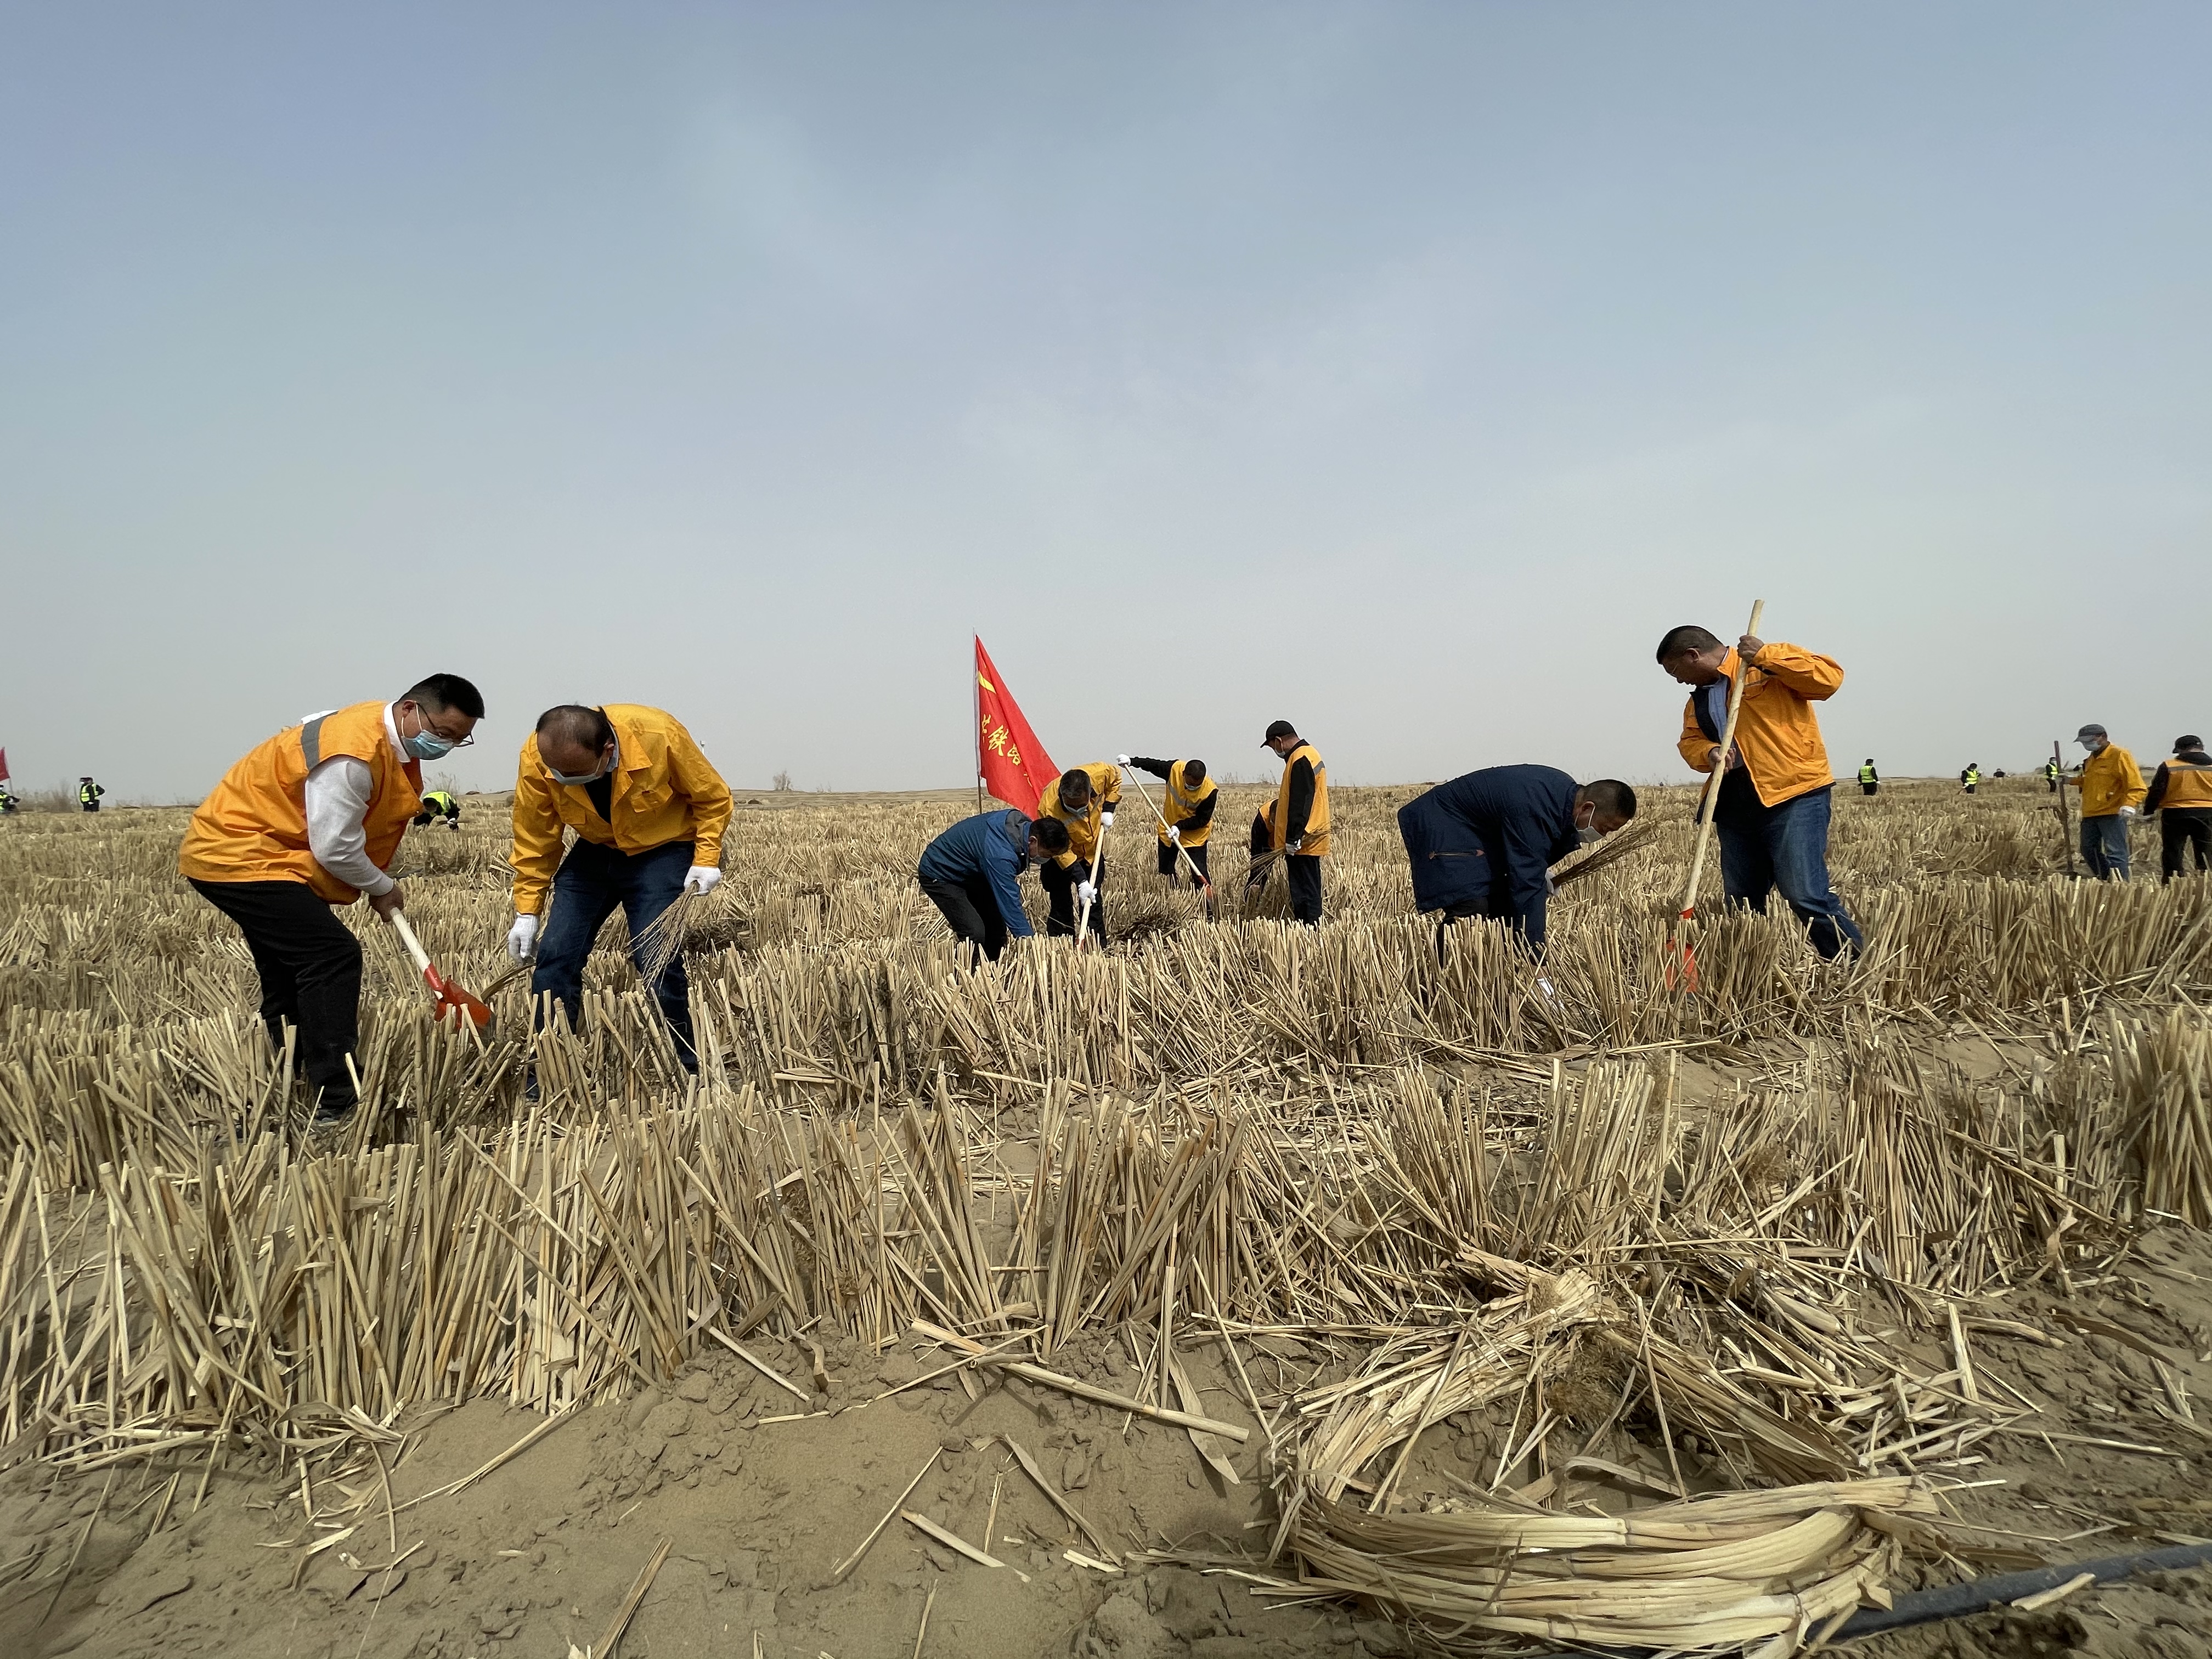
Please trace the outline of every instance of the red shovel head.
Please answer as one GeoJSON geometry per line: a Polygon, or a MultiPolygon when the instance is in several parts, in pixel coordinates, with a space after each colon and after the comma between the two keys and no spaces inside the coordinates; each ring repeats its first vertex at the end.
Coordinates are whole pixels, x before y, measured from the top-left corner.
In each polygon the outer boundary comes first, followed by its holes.
{"type": "MultiPolygon", "coordinates": [[[[1686,942],[1678,937],[1670,939],[1663,963],[1665,982],[1669,990],[1693,994],[1698,990],[1698,974],[1693,951],[1686,942]]],[[[1694,909],[1686,909],[1680,913],[1680,921],[1689,921],[1694,918],[1694,909]]]]}
{"type": "Polygon", "coordinates": [[[457,1025],[464,1018],[479,1030],[489,1026],[493,1018],[492,1010],[478,998],[458,984],[442,976],[433,964],[423,969],[425,981],[438,1000],[437,1016],[441,1022],[451,1014],[457,1025]]]}

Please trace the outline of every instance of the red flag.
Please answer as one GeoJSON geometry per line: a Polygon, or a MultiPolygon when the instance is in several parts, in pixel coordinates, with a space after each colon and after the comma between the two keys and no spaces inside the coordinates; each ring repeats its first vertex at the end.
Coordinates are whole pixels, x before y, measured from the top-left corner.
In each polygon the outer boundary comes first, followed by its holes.
{"type": "Polygon", "coordinates": [[[975,638],[976,705],[978,715],[978,774],[990,794],[1035,818],[1044,788],[1057,779],[1058,772],[1009,693],[979,638],[975,638]]]}
{"type": "Polygon", "coordinates": [[[0,783],[9,781],[11,775],[9,770],[4,747],[0,747],[0,783]]]}

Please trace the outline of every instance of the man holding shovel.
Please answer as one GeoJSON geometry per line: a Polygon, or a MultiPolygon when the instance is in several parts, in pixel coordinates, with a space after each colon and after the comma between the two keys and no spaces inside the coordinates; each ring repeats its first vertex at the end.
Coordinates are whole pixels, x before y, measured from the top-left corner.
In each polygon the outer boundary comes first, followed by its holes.
{"type": "MultiPolygon", "coordinates": [[[[626,913],[634,962],[646,970],[641,939],[684,892],[708,893],[720,882],[721,841],[733,811],[730,790],[683,725],[666,712],[640,705],[610,704],[597,708],[566,704],[544,712],[521,750],[513,810],[514,902],[517,916],[508,936],[508,952],[518,961],[536,957],[531,990],[534,1007],[550,994],[574,1024],[580,1018],[584,968],[600,927],[618,905],[626,913]],[[549,889],[555,902],[541,942],[539,933],[549,889]],[[577,840],[563,858],[563,828],[575,830],[577,840]]],[[[696,1072],[685,969],[680,951],[672,955],[651,987],[682,1065],[696,1072]]]]}
{"type": "Polygon", "coordinates": [[[313,716],[273,736],[238,762],[194,812],[180,849],[179,868],[197,891],[241,927],[263,990],[259,1009],[272,1044],[282,1053],[285,1024],[296,1028],[299,1065],[312,1092],[317,1126],[334,1125],[352,1112],[358,1102],[349,1061],[356,1039],[362,957],[360,944],[334,913],[365,894],[377,915],[396,921],[404,898],[387,871],[421,803],[421,765],[467,744],[485,708],[477,689],[459,675],[430,675],[391,703],[366,702],[313,716]]]}
{"type": "Polygon", "coordinates": [[[1218,797],[1218,784],[1208,774],[1202,759],[1167,761],[1152,757],[1124,756],[1118,758],[1122,768],[1133,767],[1162,779],[1165,786],[1156,833],[1158,846],[1157,869],[1172,888],[1179,884],[1179,872],[1186,863],[1195,873],[1196,884],[1211,888],[1207,848],[1218,797]]]}
{"type": "Polygon", "coordinates": [[[1075,937],[1079,930],[1078,906],[1084,910],[1085,933],[1095,933],[1103,944],[1106,935],[1099,890],[1103,882],[1103,836],[1113,823],[1121,793],[1121,774],[1115,764],[1101,762],[1068,769],[1039,801],[1040,818],[1054,818],[1067,828],[1068,845],[1040,866],[1040,880],[1049,902],[1047,937],[1075,937]]]}
{"type": "Polygon", "coordinates": [[[1863,947],[1863,937],[1831,886],[1826,861],[1833,775],[1813,705],[1834,695],[1844,675],[1836,660],[1783,642],[1768,643],[1747,634],[1731,648],[1704,628],[1686,625],[1668,630],[1656,649],[1657,662],[1674,679],[1692,688],[1684,714],[1678,750],[1695,771],[1723,774],[1711,823],[1719,838],[1723,888],[1729,901],[1763,913],[1776,888],[1808,928],[1812,943],[1824,960],[1863,947]],[[1731,685],[1740,672],[1745,678],[1734,746],[1723,751],[1731,685]]]}

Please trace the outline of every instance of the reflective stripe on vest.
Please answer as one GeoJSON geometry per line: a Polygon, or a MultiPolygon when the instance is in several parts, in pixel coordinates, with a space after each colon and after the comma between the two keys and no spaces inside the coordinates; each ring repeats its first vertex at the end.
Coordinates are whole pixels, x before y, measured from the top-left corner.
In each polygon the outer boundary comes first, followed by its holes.
{"type": "Polygon", "coordinates": [[[2169,760],[2166,763],[2168,776],[2166,788],[2160,800],[2161,808],[2212,809],[2212,766],[2169,760]]]}
{"type": "MultiPolygon", "coordinates": [[[[1170,769],[1164,794],[1165,817],[1171,826],[1188,821],[1202,803],[1218,793],[1218,782],[1210,776],[1194,792],[1186,793],[1181,783],[1185,762],[1177,762],[1170,769]]],[[[1213,826],[1211,818],[1206,823],[1181,838],[1183,845],[1190,847],[1202,846],[1210,836],[1213,826]]],[[[1159,839],[1165,842],[1164,831],[1158,831],[1159,839]]]]}

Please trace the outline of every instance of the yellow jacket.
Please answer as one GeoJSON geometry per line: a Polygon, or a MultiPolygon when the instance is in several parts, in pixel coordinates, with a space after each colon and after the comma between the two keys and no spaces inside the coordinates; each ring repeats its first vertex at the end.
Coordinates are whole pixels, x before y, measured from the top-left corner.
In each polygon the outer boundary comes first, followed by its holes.
{"type": "MultiPolygon", "coordinates": [[[[1782,642],[1766,642],[1753,661],[1744,690],[1735,744],[1762,805],[1772,806],[1834,783],[1833,775],[1812,703],[1832,696],[1843,683],[1844,671],[1834,659],[1782,642]]],[[[1692,769],[1710,774],[1709,751],[1719,742],[1719,721],[1710,736],[1700,721],[1700,702],[1709,689],[1698,686],[1686,702],[1678,749],[1692,769]]],[[[1739,657],[1731,647],[1721,665],[1723,676],[1734,677],[1739,657]]]]}
{"type": "Polygon", "coordinates": [[[1119,768],[1111,763],[1096,763],[1068,769],[1082,771],[1091,778],[1091,790],[1089,809],[1083,814],[1072,814],[1060,805],[1057,779],[1046,787],[1040,803],[1040,816],[1054,817],[1068,826],[1070,846],[1066,852],[1055,855],[1054,862],[1062,869],[1079,860],[1088,866],[1095,855],[1103,811],[1117,809],[1121,796],[1121,775],[1119,768]]]}
{"type": "Polygon", "coordinates": [[[694,865],[718,867],[732,807],[731,792],[682,723],[664,711],[639,705],[606,704],[601,709],[616,732],[617,750],[611,799],[611,823],[598,815],[583,785],[556,785],[538,754],[535,733],[526,739],[520,752],[513,813],[514,903],[519,915],[538,915],[561,860],[564,824],[585,839],[633,854],[685,839],[695,842],[694,865]]]}
{"type": "Polygon", "coordinates": [[[2077,782],[2081,792],[2081,814],[2085,818],[2116,815],[2123,807],[2139,806],[2148,792],[2136,764],[2129,750],[2108,742],[2105,747],[2085,761],[2077,782]]]}

